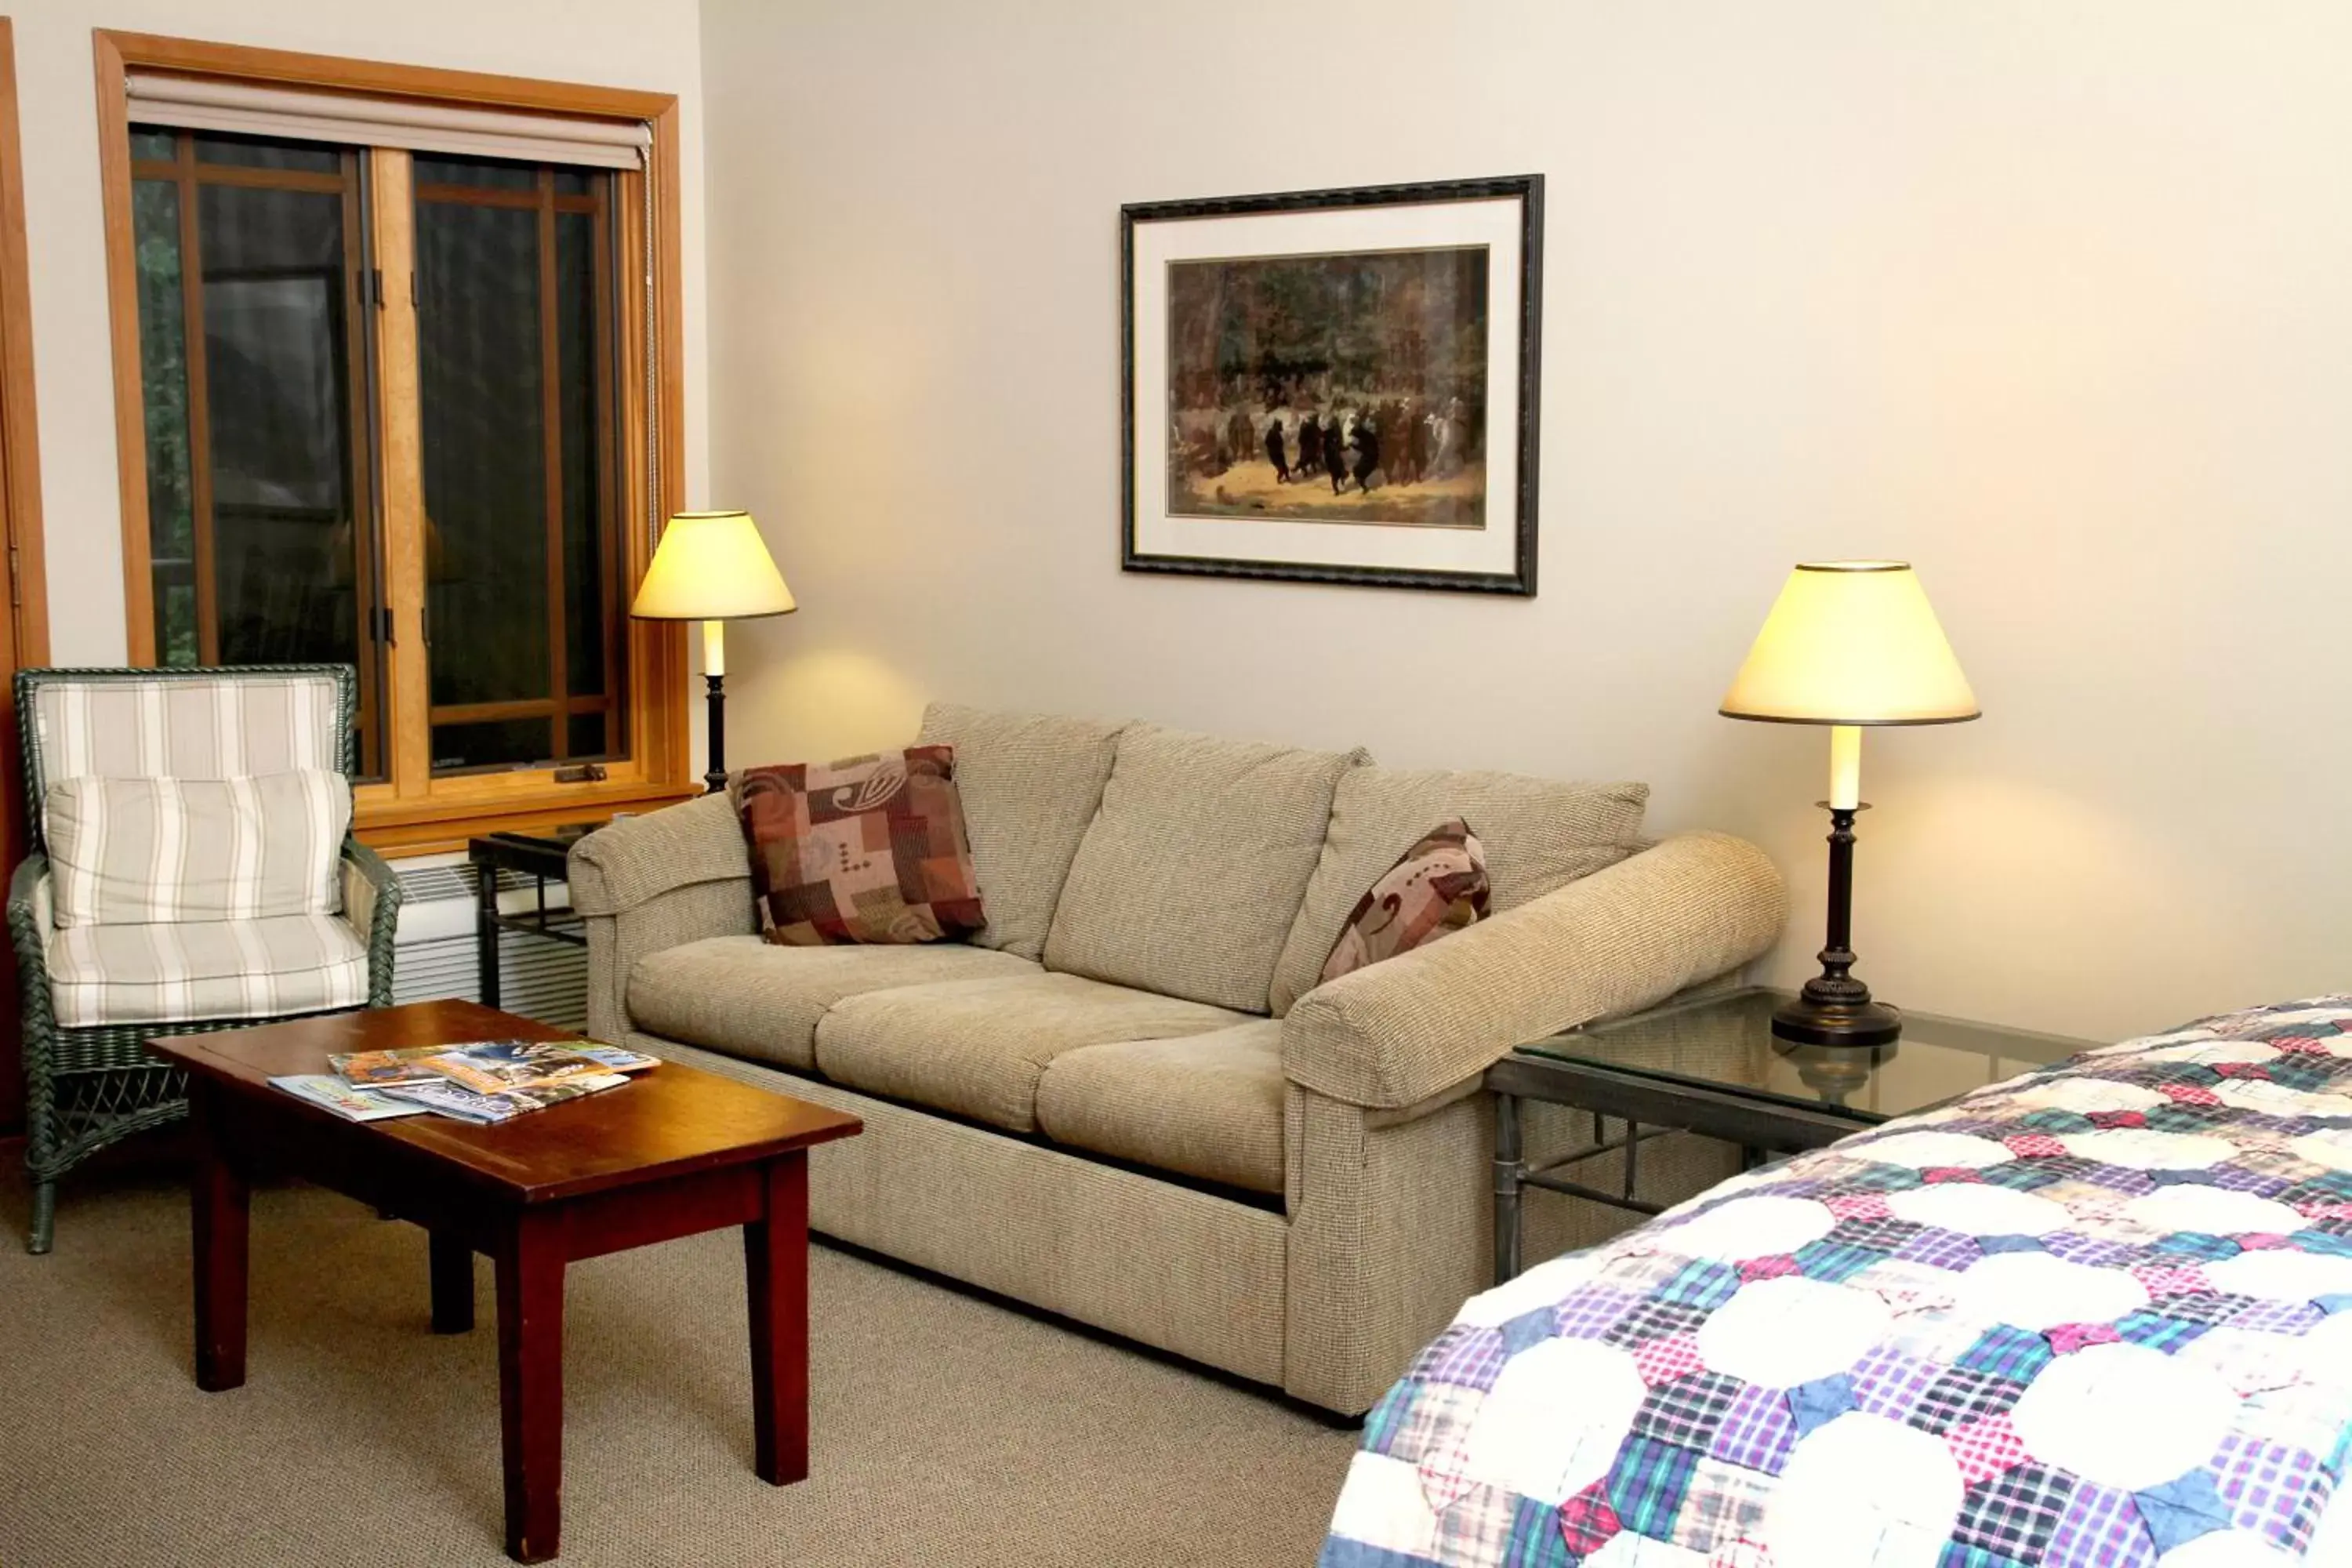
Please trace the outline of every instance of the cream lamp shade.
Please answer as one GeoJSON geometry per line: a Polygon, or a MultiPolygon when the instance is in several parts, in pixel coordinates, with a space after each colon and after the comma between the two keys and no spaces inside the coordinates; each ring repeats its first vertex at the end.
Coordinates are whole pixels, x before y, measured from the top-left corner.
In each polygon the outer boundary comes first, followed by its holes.
{"type": "Polygon", "coordinates": [[[1800,563],[1790,574],[1720,705],[1721,714],[1742,719],[1839,726],[1935,724],[1974,720],[1980,710],[1915,573],[1905,562],[1856,561],[1800,563]]]}
{"type": "Polygon", "coordinates": [[[794,611],[797,604],[747,511],[682,512],[670,519],[632,604],[630,614],[636,618],[714,621],[779,615],[794,611]]]}

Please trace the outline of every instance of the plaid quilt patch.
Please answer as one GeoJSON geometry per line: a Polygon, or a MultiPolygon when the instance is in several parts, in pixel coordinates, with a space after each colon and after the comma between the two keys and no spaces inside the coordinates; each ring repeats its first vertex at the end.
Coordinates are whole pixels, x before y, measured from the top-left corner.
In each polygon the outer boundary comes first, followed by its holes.
{"type": "Polygon", "coordinates": [[[1469,1304],[1367,1416],[1360,1458],[1321,1559],[1326,1568],[1578,1568],[1669,1563],[1692,1568],[2159,1568],[2159,1562],[2352,1562],[2352,1510],[2341,1487],[2352,1452],[2352,997],[2327,997],[2221,1016],[1980,1089],[1943,1111],[1899,1121],[1706,1194],[1586,1255],[1546,1294],[1544,1268],[1469,1304]]]}

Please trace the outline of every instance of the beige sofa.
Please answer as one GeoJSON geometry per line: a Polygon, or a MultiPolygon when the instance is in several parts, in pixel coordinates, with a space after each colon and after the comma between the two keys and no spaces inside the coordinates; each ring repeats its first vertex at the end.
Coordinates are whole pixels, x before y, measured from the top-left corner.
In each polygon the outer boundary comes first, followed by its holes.
{"type": "MultiPolygon", "coordinates": [[[[813,1222],[819,1231],[1223,1369],[1344,1415],[1363,1412],[1489,1274],[1491,1116],[1480,1073],[1516,1043],[1727,976],[1772,942],[1786,913],[1780,876],[1751,845],[1708,832],[1641,840],[1642,788],[1377,768],[1360,752],[1320,752],[1128,724],[933,706],[920,738],[950,742],[989,925],[969,943],[777,948],[757,937],[746,851],[728,798],[707,797],[595,832],[572,851],[572,899],[587,919],[592,1033],[861,1114],[866,1132],[813,1156],[813,1222]],[[1496,894],[1492,917],[1432,945],[1318,986],[1320,965],[1355,900],[1414,837],[1448,816],[1463,816],[1486,842],[1496,894]]],[[[1706,1152],[1642,1157],[1643,1171],[1689,1189],[1724,1169],[1706,1152]]],[[[1549,1246],[1599,1236],[1559,1199],[1549,1246]]],[[[1580,1120],[1561,1115],[1538,1126],[1557,1150],[1580,1120]]]]}

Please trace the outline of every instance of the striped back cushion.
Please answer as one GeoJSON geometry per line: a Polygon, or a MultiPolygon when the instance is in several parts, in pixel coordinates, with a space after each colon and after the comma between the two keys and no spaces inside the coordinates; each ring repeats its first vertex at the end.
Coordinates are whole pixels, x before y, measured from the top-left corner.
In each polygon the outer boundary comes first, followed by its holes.
{"type": "Polygon", "coordinates": [[[59,927],[248,920],[341,910],[339,858],[352,810],[349,784],[340,773],[312,769],[223,780],[68,778],[50,786],[43,805],[55,889],[55,924],[59,927]]]}
{"type": "Polygon", "coordinates": [[[85,777],[214,780],[312,770],[337,771],[341,755],[340,689],[333,676],[306,674],[164,679],[48,680],[36,689],[33,716],[41,784],[85,777]]]}

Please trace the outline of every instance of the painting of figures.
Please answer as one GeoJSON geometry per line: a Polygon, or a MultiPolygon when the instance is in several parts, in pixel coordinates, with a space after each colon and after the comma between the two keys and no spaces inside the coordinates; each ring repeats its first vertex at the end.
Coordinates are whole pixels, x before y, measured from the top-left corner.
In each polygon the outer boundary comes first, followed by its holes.
{"type": "Polygon", "coordinates": [[[1122,210],[1122,567],[1125,571],[1534,595],[1542,177],[1520,176],[1127,205],[1122,210]]]}
{"type": "Polygon", "coordinates": [[[1395,252],[1187,261],[1171,264],[1169,279],[1170,514],[1274,518],[1471,530],[1486,526],[1484,442],[1489,260],[1484,246],[1395,252]]]}

